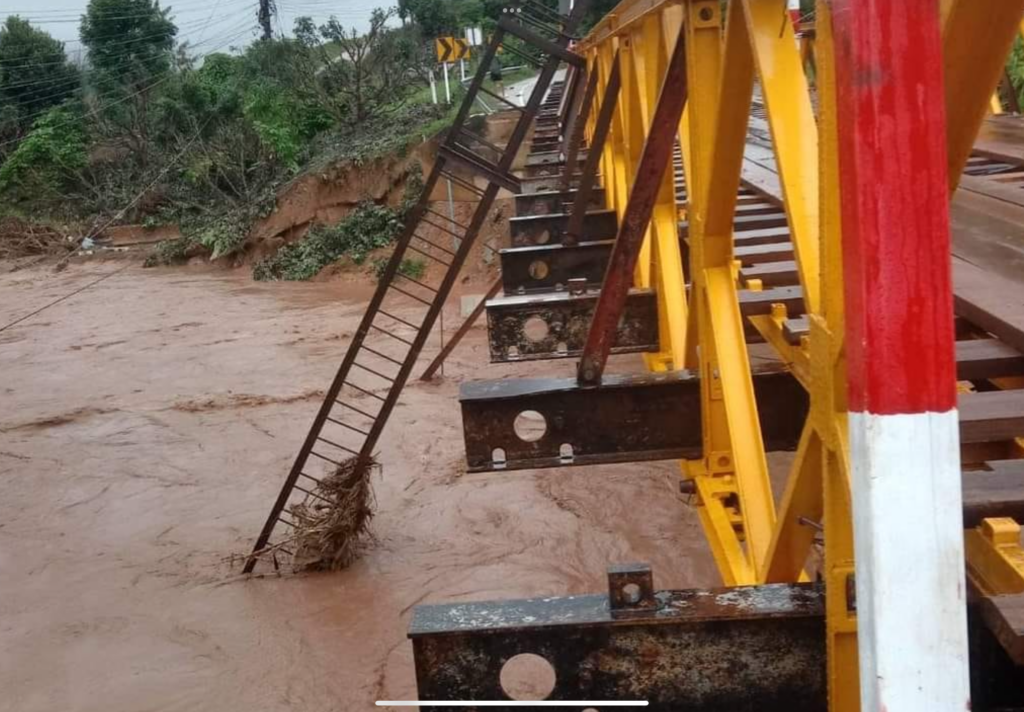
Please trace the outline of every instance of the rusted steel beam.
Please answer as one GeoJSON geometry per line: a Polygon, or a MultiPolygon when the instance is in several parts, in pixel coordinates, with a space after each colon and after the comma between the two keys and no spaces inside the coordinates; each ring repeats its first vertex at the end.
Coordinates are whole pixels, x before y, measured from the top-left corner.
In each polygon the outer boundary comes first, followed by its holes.
{"type": "Polygon", "coordinates": [[[617,324],[622,312],[626,295],[634,281],[634,271],[663,178],[672,154],[687,95],[686,58],[685,36],[680,33],[667,66],[662,88],[634,177],[627,204],[603,282],[601,293],[578,370],[580,382],[593,384],[600,381],[614,338],[617,324]]]}
{"type": "Polygon", "coordinates": [[[575,112],[571,112],[567,120],[562,148],[568,165],[575,165],[575,161],[584,142],[586,125],[595,99],[598,81],[598,75],[596,63],[588,73],[586,87],[580,98],[575,112]]]}
{"type": "MultiPolygon", "coordinates": [[[[576,190],[558,190],[533,193],[524,193],[515,196],[515,210],[518,217],[564,213],[567,205],[571,205],[575,198],[576,190]]],[[[590,195],[590,206],[591,210],[604,208],[604,187],[595,189],[590,195]]]]}
{"type": "Polygon", "coordinates": [[[655,591],[649,567],[633,564],[613,568],[609,573],[609,594],[441,605],[417,606],[409,631],[412,638],[419,700],[508,700],[500,682],[503,665],[513,656],[527,652],[542,656],[553,668],[555,685],[547,700],[647,700],[650,712],[736,712],[740,710],[785,710],[789,712],[825,712],[826,708],[824,601],[823,589],[813,584],[784,584],[740,588],[655,591]]]}
{"type": "Polygon", "coordinates": [[[425,381],[430,380],[451,353],[457,346],[472,327],[476,321],[485,310],[487,301],[495,296],[501,291],[502,283],[500,277],[492,283],[486,294],[474,308],[459,328],[453,335],[419,378],[425,381]]]}
{"type": "Polygon", "coordinates": [[[508,248],[500,251],[504,289],[507,294],[522,294],[558,291],[568,288],[570,279],[583,279],[587,287],[598,287],[601,283],[612,245],[611,241],[585,242],[573,246],[553,245],[508,248]]]}
{"type": "MultiPolygon", "coordinates": [[[[515,217],[510,219],[511,243],[513,247],[520,247],[557,244],[563,243],[570,216],[560,212],[555,214],[515,217]]],[[[618,222],[614,209],[589,210],[585,215],[583,233],[587,242],[601,241],[614,239],[617,232],[618,222]]]]}
{"type": "MultiPolygon", "coordinates": [[[[621,68],[617,49],[612,62],[612,67],[599,108],[587,156],[578,185],[577,195],[568,229],[570,242],[582,240],[582,234],[584,215],[590,202],[590,194],[594,190],[601,156],[609,133],[621,87],[621,68]]],[[[561,188],[566,189],[571,186],[572,176],[566,172],[561,181],[561,188]]]]}
{"type": "MultiPolygon", "coordinates": [[[[492,362],[562,358],[577,356],[581,352],[597,297],[596,293],[575,294],[565,292],[553,294],[503,297],[489,301],[486,307],[490,358],[492,362]]],[[[612,353],[649,352],[658,350],[658,317],[656,296],[651,290],[632,290],[628,296],[612,353]]]]}
{"type": "MultiPolygon", "coordinates": [[[[471,472],[700,457],[702,451],[700,378],[686,371],[607,376],[599,387],[581,386],[574,378],[547,378],[468,382],[463,384],[460,391],[467,465],[471,472]]],[[[768,451],[796,449],[808,408],[807,394],[791,374],[771,364],[752,366],[762,431],[768,451]]]]}
{"type": "MultiPolygon", "coordinates": [[[[521,189],[521,193],[553,192],[563,189],[564,176],[553,176],[523,177],[520,181],[521,189]]],[[[578,186],[581,175],[579,172],[568,176],[568,189],[575,190],[578,186]]]]}
{"type": "MultiPolygon", "coordinates": [[[[570,163],[567,159],[563,157],[560,151],[533,151],[527,156],[526,167],[545,166],[555,165],[556,166],[562,166],[570,163]]],[[[576,156],[576,163],[583,163],[586,159],[586,152],[585,150],[576,156]]]]}

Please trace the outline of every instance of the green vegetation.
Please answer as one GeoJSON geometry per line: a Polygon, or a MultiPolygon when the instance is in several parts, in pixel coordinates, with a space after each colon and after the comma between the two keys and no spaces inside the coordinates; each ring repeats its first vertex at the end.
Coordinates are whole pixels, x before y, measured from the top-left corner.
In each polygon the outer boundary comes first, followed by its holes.
{"type": "MultiPolygon", "coordinates": [[[[95,225],[125,223],[178,224],[183,238],[161,245],[149,263],[175,264],[196,253],[218,258],[243,250],[254,222],[271,214],[280,190],[302,174],[345,165],[362,166],[386,156],[404,157],[406,149],[445,128],[457,111],[463,88],[453,81],[453,105],[433,105],[427,77],[435,66],[433,39],[442,34],[461,35],[464,27],[481,26],[486,34],[493,31],[505,0],[397,0],[397,9],[373,11],[368,28],[358,32],[334,19],[318,25],[308,18],[298,18],[291,37],[250,41],[255,26],[207,40],[204,54],[194,51],[159,0],[89,0],[78,31],[86,56],[80,68],[68,61],[63,44],[21,17],[9,16],[0,28],[0,214],[95,225]]],[[[306,237],[255,267],[259,279],[305,279],[342,256],[359,265],[395,238],[407,205],[393,209],[367,201],[337,226],[317,226],[306,237]]],[[[425,267],[413,260],[401,266],[411,276],[425,267]]],[[[530,76],[528,70],[503,76],[506,83],[530,76]]]]}
{"type": "MultiPolygon", "coordinates": [[[[32,215],[61,221],[177,223],[184,237],[160,248],[151,263],[176,263],[199,245],[214,259],[243,248],[252,224],[272,211],[278,191],[299,174],[341,163],[363,164],[404,151],[448,124],[454,107],[432,105],[425,90],[431,45],[415,23],[398,28],[388,23],[393,11],[374,11],[367,32],[356,32],[333,19],[317,27],[308,17],[297,20],[294,38],[255,41],[241,52],[198,55],[177,38],[176,24],[156,0],[90,0],[79,29],[89,59],[82,71],[66,61],[63,45],[19,17],[9,17],[0,30],[0,214],[32,215]]],[[[366,258],[360,253],[388,242],[393,231],[382,206],[363,205],[346,228],[322,228],[304,248],[295,248],[282,257],[280,269],[265,265],[268,277],[307,273],[326,256],[354,251],[357,263],[366,258]]]]}
{"type": "MultiPolygon", "coordinates": [[[[256,280],[307,280],[319,273],[324,267],[346,257],[357,265],[363,264],[371,253],[390,244],[401,232],[406,214],[414,205],[423,187],[422,168],[415,162],[407,172],[405,190],[401,204],[396,208],[365,201],[334,226],[316,225],[300,240],[284,247],[274,255],[256,264],[252,274],[256,280]]],[[[407,269],[416,271],[415,265],[410,264],[407,269]]],[[[379,274],[376,260],[373,271],[379,274]]]]}
{"type": "Polygon", "coordinates": [[[256,280],[305,280],[314,276],[324,267],[346,256],[358,265],[363,263],[372,251],[388,245],[402,229],[400,211],[367,201],[362,203],[349,215],[336,225],[332,226],[317,225],[300,241],[285,246],[272,257],[258,263],[252,271],[256,280]]]}

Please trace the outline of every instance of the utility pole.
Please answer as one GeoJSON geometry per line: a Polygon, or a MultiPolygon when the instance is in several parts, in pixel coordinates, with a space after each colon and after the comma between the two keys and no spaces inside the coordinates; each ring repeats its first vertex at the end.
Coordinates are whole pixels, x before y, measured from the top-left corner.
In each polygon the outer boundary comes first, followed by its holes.
{"type": "Polygon", "coordinates": [[[262,29],[262,39],[267,40],[272,39],[271,16],[277,10],[272,0],[259,0],[258,21],[262,29]]]}

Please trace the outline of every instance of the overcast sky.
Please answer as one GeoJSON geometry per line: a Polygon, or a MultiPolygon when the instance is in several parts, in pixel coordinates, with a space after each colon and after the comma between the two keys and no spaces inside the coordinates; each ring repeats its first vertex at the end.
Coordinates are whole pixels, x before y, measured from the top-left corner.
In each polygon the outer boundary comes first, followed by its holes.
{"type": "MultiPolygon", "coordinates": [[[[161,2],[162,7],[171,7],[171,16],[178,27],[178,41],[188,41],[196,53],[205,54],[248,44],[257,36],[256,20],[257,0],[180,0],[173,2],[161,2]]],[[[89,0],[3,0],[0,9],[0,20],[13,13],[21,16],[65,43],[66,50],[74,60],[82,53],[78,32],[80,17],[84,12],[89,0]]],[[[334,14],[343,25],[366,29],[373,8],[394,6],[397,0],[277,0],[278,13],[273,26],[276,33],[290,34],[297,17],[308,15],[320,23],[334,14]]]]}

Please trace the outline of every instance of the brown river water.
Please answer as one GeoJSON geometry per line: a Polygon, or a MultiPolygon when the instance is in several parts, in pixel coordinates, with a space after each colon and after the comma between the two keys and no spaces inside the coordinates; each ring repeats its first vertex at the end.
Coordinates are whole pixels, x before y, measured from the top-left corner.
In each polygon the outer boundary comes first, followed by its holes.
{"type": "MultiPolygon", "coordinates": [[[[717,585],[718,578],[694,512],[677,492],[677,464],[659,463],[493,474],[465,474],[457,391],[462,381],[516,375],[570,375],[573,363],[488,365],[484,329],[475,328],[449,361],[444,380],[409,385],[380,445],[383,473],[375,481],[379,510],[373,526],[378,543],[351,569],[337,573],[243,578],[232,555],[249,551],[368,299],[369,287],[351,282],[254,284],[248,273],[199,268],[148,270],[132,265],[126,271],[0,334],[0,710],[27,712],[371,710],[376,699],[415,699],[416,691],[407,626],[415,604],[602,591],[609,562],[650,561],[659,588],[717,585]]],[[[73,265],[61,273],[35,268],[0,275],[0,326],[120,266],[111,262],[73,265]]],[[[621,357],[611,369],[638,369],[637,357],[621,357]]],[[[445,317],[449,332],[459,320],[455,299],[445,317]]],[[[436,338],[422,360],[436,353],[436,338]]]]}

